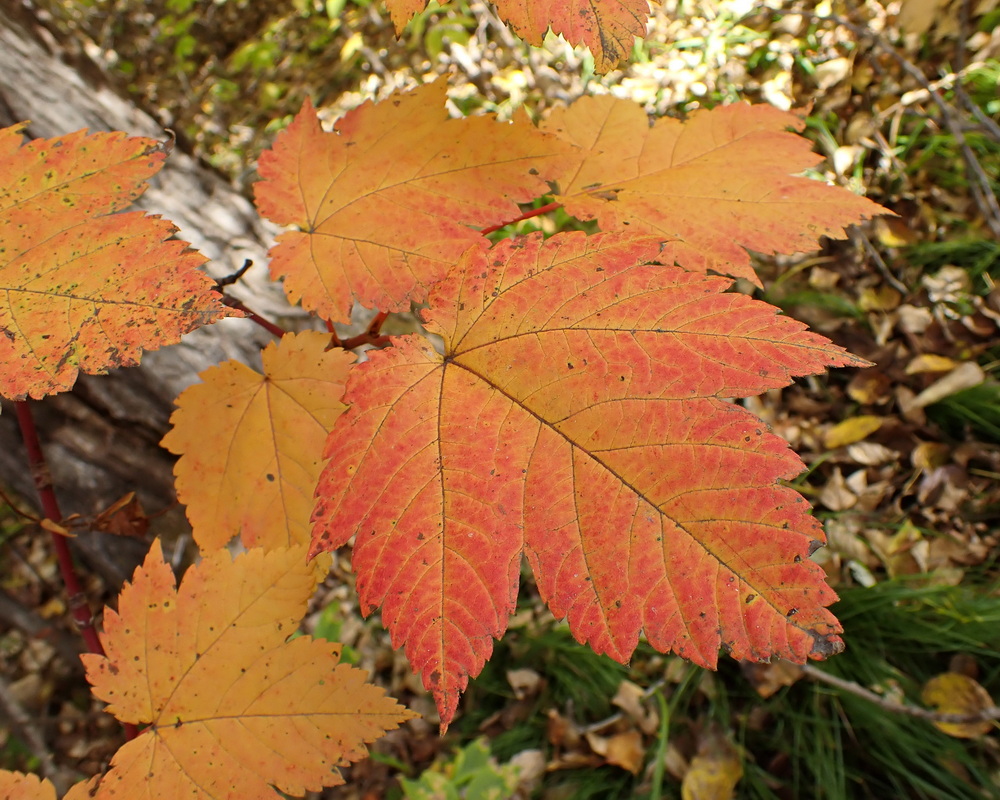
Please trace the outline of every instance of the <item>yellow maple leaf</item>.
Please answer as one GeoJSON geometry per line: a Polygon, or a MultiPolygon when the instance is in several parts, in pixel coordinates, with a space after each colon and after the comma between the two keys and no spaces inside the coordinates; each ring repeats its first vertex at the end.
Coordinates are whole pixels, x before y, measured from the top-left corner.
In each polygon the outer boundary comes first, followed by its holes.
{"type": "Polygon", "coordinates": [[[227,550],[214,552],[187,572],[179,589],[156,541],[146,559],[119,597],[119,611],[106,611],[102,640],[107,656],[85,655],[83,659],[94,694],[108,703],[108,711],[122,721],[149,727],[115,754],[109,771],[99,783],[96,799],[185,797],[194,800],[275,800],[280,792],[297,795],[344,782],[337,768],[365,757],[366,745],[414,715],[365,682],[364,672],[338,662],[340,645],[303,636],[289,641],[314,589],[317,573],[306,563],[304,546],[266,552],[257,548],[232,560],[227,550]]]}
{"type": "Polygon", "coordinates": [[[330,429],[345,407],[340,401],[352,355],[340,350],[325,351],[330,335],[312,331],[287,335],[277,344],[272,343],[263,351],[263,375],[234,360],[201,372],[203,383],[188,388],[177,400],[178,408],[171,417],[173,428],[163,439],[163,446],[181,457],[175,467],[177,495],[186,505],[197,543],[205,550],[223,546],[237,533],[246,547],[277,547],[309,542],[314,490],[321,470],[323,446],[330,429]]]}

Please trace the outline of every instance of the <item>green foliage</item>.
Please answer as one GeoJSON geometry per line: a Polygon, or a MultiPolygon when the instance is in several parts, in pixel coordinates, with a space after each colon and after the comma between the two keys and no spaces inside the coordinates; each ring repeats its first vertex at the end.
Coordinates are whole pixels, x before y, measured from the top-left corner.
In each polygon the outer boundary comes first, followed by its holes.
{"type": "MultiPolygon", "coordinates": [[[[343,627],[343,614],[336,604],[330,604],[323,609],[315,623],[312,633],[313,638],[324,639],[331,642],[340,642],[344,639],[342,635],[343,627]]],[[[359,655],[356,650],[348,645],[343,645],[340,657],[340,662],[355,665],[359,663],[359,655]]]]}
{"type": "MultiPolygon", "coordinates": [[[[989,764],[996,761],[987,742],[963,741],[948,736],[922,720],[885,711],[871,702],[817,683],[802,681],[761,704],[768,721],[762,727],[744,723],[742,744],[756,757],[747,761],[744,798],[775,800],[783,795],[773,788],[775,770],[765,768],[768,758],[782,754],[789,759],[781,771],[791,796],[833,800],[898,797],[927,799],[1000,797],[1000,791],[991,778],[989,764]]],[[[841,602],[835,606],[852,646],[821,669],[868,687],[879,687],[888,695],[919,705],[920,686],[932,676],[948,669],[950,656],[960,653],[975,656],[983,672],[980,680],[989,685],[1000,672],[1000,585],[926,586],[917,580],[890,580],[868,588],[854,587],[841,591],[841,602]]]]}
{"type": "Polygon", "coordinates": [[[547,708],[567,709],[578,718],[593,720],[608,716],[614,711],[610,701],[623,680],[629,677],[629,669],[609,658],[579,646],[566,625],[553,622],[546,614],[539,619],[511,626],[504,638],[497,643],[493,656],[475,682],[470,684],[465,714],[455,725],[462,736],[473,736],[489,718],[516,700],[507,676],[509,670],[530,668],[545,677],[541,689],[521,715],[524,719],[509,729],[500,732],[492,739],[492,748],[499,758],[506,759],[525,749],[546,747],[547,708]]]}
{"type": "Polygon", "coordinates": [[[427,770],[417,780],[401,779],[404,795],[411,800],[502,800],[511,796],[518,784],[519,768],[513,764],[500,765],[490,754],[489,748],[483,739],[476,739],[456,752],[454,757],[427,770]]]}
{"type": "Polygon", "coordinates": [[[928,407],[927,412],[929,417],[940,426],[948,435],[956,440],[961,440],[969,429],[982,440],[1000,443],[1000,383],[990,380],[983,383],[956,393],[928,407]]]}
{"type": "Polygon", "coordinates": [[[925,273],[933,273],[945,266],[958,266],[968,271],[972,280],[972,290],[978,294],[987,294],[992,284],[1000,281],[1000,243],[990,239],[965,236],[930,242],[921,242],[903,249],[902,258],[905,262],[919,268],[925,273]]]}

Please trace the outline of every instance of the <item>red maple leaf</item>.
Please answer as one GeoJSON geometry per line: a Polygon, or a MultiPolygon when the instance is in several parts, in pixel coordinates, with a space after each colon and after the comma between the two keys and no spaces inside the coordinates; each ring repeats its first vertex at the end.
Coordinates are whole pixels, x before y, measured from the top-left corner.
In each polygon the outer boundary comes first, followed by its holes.
{"type": "Polygon", "coordinates": [[[351,406],[334,426],[324,455],[330,460],[319,481],[312,554],[340,547],[356,534],[353,560],[363,610],[382,606],[382,619],[436,698],[444,728],[454,716],[459,694],[485,664],[515,605],[522,551],[533,568],[541,595],[557,617],[567,617],[575,638],[623,662],[631,656],[642,630],[653,646],[714,667],[720,645],[741,659],[822,657],[840,649],[839,625],[825,607],[836,598],[809,555],[825,538],[801,496],[777,482],[801,472],[801,461],[758,418],[724,398],[757,394],[829,366],[864,363],[765,304],[725,290],[730,281],[675,268],[671,248],[650,237],[562,235],[470,249],[431,294],[428,330],[443,337],[443,353],[422,337],[407,337],[353,370],[344,398],[351,406]]]}

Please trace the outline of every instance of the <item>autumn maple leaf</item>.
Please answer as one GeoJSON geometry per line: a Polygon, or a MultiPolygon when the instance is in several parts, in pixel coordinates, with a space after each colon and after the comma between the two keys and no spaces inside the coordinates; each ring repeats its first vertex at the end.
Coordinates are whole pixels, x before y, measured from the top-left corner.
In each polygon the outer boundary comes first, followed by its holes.
{"type": "Polygon", "coordinates": [[[118,612],[106,611],[102,640],[107,656],[82,655],[94,695],[108,702],[108,710],[120,720],[149,726],[117,752],[95,795],[99,800],[184,797],[194,800],[277,800],[279,791],[297,796],[343,782],[337,768],[366,756],[366,744],[413,716],[365,680],[364,672],[337,662],[341,646],[303,636],[290,641],[316,584],[316,570],[306,564],[304,546],[265,552],[256,548],[234,559],[224,550],[214,552],[187,572],[179,589],[156,541],[142,566],[120,594],[118,612]]]}
{"type": "MultiPolygon", "coordinates": [[[[510,24],[520,36],[533,45],[541,45],[546,32],[551,28],[554,33],[563,35],[570,44],[588,46],[594,58],[594,70],[601,74],[607,73],[628,57],[634,45],[635,37],[645,35],[649,11],[647,0],[602,0],[598,2],[579,0],[496,0],[495,5],[501,19],[510,24]]],[[[394,22],[397,33],[401,33],[409,21],[426,7],[428,0],[387,0],[386,5],[394,22]]]]}
{"type": "Polygon", "coordinates": [[[117,133],[76,133],[49,140],[38,139],[21,146],[21,125],[0,130],[0,365],[0,394],[12,399],[35,398],[71,388],[80,370],[93,374],[137,363],[143,349],[153,349],[176,341],[187,332],[231,314],[212,290],[213,282],[197,269],[206,259],[171,237],[177,229],[169,222],[137,212],[114,214],[144,192],[146,179],[159,170],[167,153],[156,140],[117,133]]]}
{"type": "Polygon", "coordinates": [[[558,199],[573,216],[596,219],[603,231],[627,228],[634,233],[648,233],[671,241],[678,263],[691,270],[710,270],[759,283],[746,249],[770,254],[813,250],[820,236],[842,237],[846,226],[888,211],[871,201],[818,181],[794,175],[822,161],[809,140],[788,131],[803,128],[802,118],[767,105],[736,104],[695,112],[685,121],[662,117],[653,123],[636,103],[608,96],[581,98],[568,107],[554,109],[540,127],[576,146],[574,160],[558,178],[558,199]]]}
{"type": "Polygon", "coordinates": [[[840,649],[839,625],[825,607],[836,598],[809,555],[825,538],[801,496],[777,482],[801,472],[802,462],[758,418],[724,398],[758,394],[829,366],[864,363],[765,304],[725,290],[731,282],[671,267],[676,253],[653,237],[562,234],[544,242],[537,238],[471,248],[431,294],[428,330],[443,337],[443,353],[422,337],[406,337],[353,370],[344,398],[351,406],[334,426],[324,455],[330,460],[319,480],[312,553],[334,549],[355,535],[353,562],[363,611],[382,606],[382,619],[435,696],[444,728],[453,719],[459,694],[483,666],[515,606],[522,551],[527,555],[541,594],[556,617],[567,617],[575,638],[623,662],[629,658],[642,631],[653,646],[712,668],[721,646],[740,659],[823,657],[840,649]]]}
{"type": "Polygon", "coordinates": [[[0,770],[0,797],[12,800],[56,800],[56,789],[50,781],[41,779],[34,775],[2,770],[0,770]]]}
{"type": "Polygon", "coordinates": [[[263,375],[234,360],[201,372],[202,383],[185,390],[176,401],[178,408],[171,417],[172,430],[163,438],[162,445],[181,457],[175,466],[177,497],[186,504],[196,543],[205,551],[222,547],[237,533],[246,547],[274,548],[308,543],[314,491],[322,463],[323,444],[335,420],[345,408],[341,401],[346,375],[354,357],[342,350],[326,350],[331,336],[316,331],[288,335],[263,350],[263,375]]]}
{"type": "Polygon", "coordinates": [[[338,121],[332,133],[324,132],[309,102],[258,162],[262,181],[254,185],[256,203],[260,213],[278,224],[298,226],[299,230],[282,233],[271,252],[271,273],[282,279],[290,299],[329,319],[349,319],[352,300],[388,311],[408,310],[411,300],[424,300],[428,287],[442,278],[464,250],[481,237],[477,229],[504,222],[520,213],[517,205],[547,192],[545,180],[562,168],[572,146],[537,130],[522,112],[511,124],[500,124],[490,116],[450,119],[445,108],[446,86],[443,81],[394,95],[378,104],[366,103],[338,121]]]}

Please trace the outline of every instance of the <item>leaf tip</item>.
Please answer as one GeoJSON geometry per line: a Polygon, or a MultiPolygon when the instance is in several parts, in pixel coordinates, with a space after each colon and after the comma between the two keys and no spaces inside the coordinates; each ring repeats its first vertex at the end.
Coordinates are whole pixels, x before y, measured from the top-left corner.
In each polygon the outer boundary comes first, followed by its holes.
{"type": "Polygon", "coordinates": [[[812,648],[809,653],[809,658],[816,660],[824,660],[828,658],[839,654],[843,652],[845,648],[845,644],[840,636],[834,633],[829,633],[825,634],[814,631],[810,631],[813,641],[812,648]]]}

